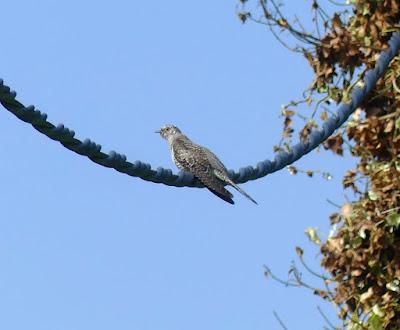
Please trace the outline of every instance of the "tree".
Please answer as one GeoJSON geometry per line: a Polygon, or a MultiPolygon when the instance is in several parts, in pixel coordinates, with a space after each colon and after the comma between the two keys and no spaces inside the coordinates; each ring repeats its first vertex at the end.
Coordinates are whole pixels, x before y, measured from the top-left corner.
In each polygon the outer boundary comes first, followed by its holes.
{"type": "MultiPolygon", "coordinates": [[[[334,229],[334,234],[321,244],[321,267],[330,275],[321,277],[325,287],[321,289],[312,288],[315,294],[336,304],[339,309],[338,315],[342,322],[342,329],[400,329],[400,86],[400,60],[397,56],[370,94],[348,122],[326,141],[324,147],[340,157],[346,152],[357,160],[356,168],[348,170],[343,179],[343,188],[352,190],[352,200],[341,206],[337,213],[331,215],[330,222],[334,229]]],[[[275,150],[290,149],[291,141],[294,134],[293,122],[297,115],[303,117],[298,108],[300,104],[305,103],[314,110],[306,115],[307,119],[303,129],[299,131],[300,139],[306,140],[311,128],[319,125],[328,118],[331,107],[348,100],[348,96],[355,85],[361,83],[366,70],[374,67],[378,56],[386,47],[392,32],[400,30],[400,3],[396,0],[350,0],[348,5],[330,1],[338,6],[329,15],[316,0],[310,0],[314,26],[311,32],[296,18],[290,21],[284,14],[284,8],[274,0],[240,0],[241,8],[238,15],[242,22],[252,21],[265,25],[285,47],[304,56],[315,73],[313,82],[304,93],[304,99],[290,102],[282,111],[284,121],[282,140],[275,150]],[[289,45],[294,38],[295,45],[289,45]]],[[[295,267],[293,271],[296,285],[305,286],[295,267]]],[[[296,248],[302,262],[303,250],[296,248]]],[[[299,169],[291,167],[292,173],[297,173],[299,169]]],[[[317,240],[314,232],[310,231],[310,236],[317,240]]],[[[305,171],[310,177],[315,171],[305,171]]],[[[273,276],[268,268],[267,273],[273,276]]]]}

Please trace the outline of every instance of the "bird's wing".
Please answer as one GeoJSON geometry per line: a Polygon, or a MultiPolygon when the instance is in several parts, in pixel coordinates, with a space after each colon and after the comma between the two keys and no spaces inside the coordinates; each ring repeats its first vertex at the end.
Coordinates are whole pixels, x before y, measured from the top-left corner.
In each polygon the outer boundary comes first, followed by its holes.
{"type": "Polygon", "coordinates": [[[235,183],[233,181],[229,176],[228,171],[225,166],[215,154],[208,149],[203,147],[201,147],[205,152],[207,158],[212,167],[214,173],[216,177],[217,177],[223,182],[230,185],[247,198],[253,202],[253,203],[258,204],[255,200],[242,189],[235,183]]]}
{"type": "MultiPolygon", "coordinates": [[[[207,189],[218,197],[231,204],[234,204],[234,202],[232,198],[232,197],[227,196],[226,194],[222,194],[214,190],[209,187],[207,187],[207,189]]],[[[225,192],[226,190],[229,194],[229,190],[228,192],[225,188],[225,192]]]]}
{"type": "Polygon", "coordinates": [[[214,153],[209,150],[205,148],[204,149],[206,150],[206,154],[215,174],[219,179],[225,183],[230,185],[247,198],[253,202],[253,203],[258,204],[255,200],[242,189],[235,183],[233,181],[229,176],[228,171],[225,166],[214,153]]]}
{"type": "Polygon", "coordinates": [[[212,192],[219,197],[232,204],[233,204],[232,195],[229,191],[224,188],[224,185],[220,179],[216,176],[207,156],[207,154],[203,148],[190,142],[182,141],[176,141],[172,148],[173,157],[176,164],[180,169],[191,173],[196,177],[212,192]]]}

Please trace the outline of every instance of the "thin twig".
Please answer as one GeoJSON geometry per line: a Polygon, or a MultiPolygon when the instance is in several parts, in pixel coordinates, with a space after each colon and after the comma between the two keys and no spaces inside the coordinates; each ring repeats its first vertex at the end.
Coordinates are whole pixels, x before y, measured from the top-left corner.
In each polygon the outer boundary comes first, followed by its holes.
{"type": "Polygon", "coordinates": [[[335,203],[329,199],[326,199],[327,202],[332,205],[339,209],[341,209],[341,206],[335,203]]]}
{"type": "Polygon", "coordinates": [[[330,321],[326,315],[324,313],[320,307],[321,306],[317,306],[317,310],[318,310],[320,314],[331,329],[335,330],[336,328],[330,321]]]}
{"type": "Polygon", "coordinates": [[[264,266],[266,275],[270,276],[271,278],[279,283],[286,286],[298,287],[301,286],[297,283],[292,282],[288,281],[285,281],[281,279],[275,275],[271,272],[270,268],[265,265],[264,266]]]}
{"type": "Polygon", "coordinates": [[[327,277],[322,274],[320,274],[312,270],[305,262],[303,258],[303,256],[299,256],[300,261],[304,268],[311,274],[325,281],[330,280],[327,277]]]}
{"type": "Polygon", "coordinates": [[[274,309],[273,314],[274,316],[277,320],[281,326],[284,330],[288,330],[288,329],[280,318],[276,311],[274,309]]]}

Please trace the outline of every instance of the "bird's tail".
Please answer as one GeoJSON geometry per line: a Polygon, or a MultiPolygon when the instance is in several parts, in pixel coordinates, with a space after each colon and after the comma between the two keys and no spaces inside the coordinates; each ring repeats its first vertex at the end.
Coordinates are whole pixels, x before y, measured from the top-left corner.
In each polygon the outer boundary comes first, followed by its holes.
{"type": "Polygon", "coordinates": [[[236,184],[228,175],[223,173],[223,172],[216,170],[214,170],[215,175],[222,181],[230,185],[247,198],[257,205],[259,204],[249,195],[236,184]]]}
{"type": "Polygon", "coordinates": [[[235,183],[234,184],[233,180],[229,179],[229,181],[227,180],[229,184],[233,187],[239,192],[247,198],[257,205],[259,204],[249,195],[235,183]]]}
{"type": "Polygon", "coordinates": [[[239,192],[250,200],[257,205],[259,204],[249,195],[242,189],[237,185],[234,183],[231,185],[239,192]]]}

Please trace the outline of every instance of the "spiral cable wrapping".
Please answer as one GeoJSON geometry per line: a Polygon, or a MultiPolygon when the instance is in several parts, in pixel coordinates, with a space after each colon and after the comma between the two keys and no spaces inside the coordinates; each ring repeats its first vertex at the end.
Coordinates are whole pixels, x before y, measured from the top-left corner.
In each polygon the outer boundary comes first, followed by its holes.
{"type": "MultiPolygon", "coordinates": [[[[32,125],[37,130],[51,139],[59,142],[66,148],[88,158],[101,166],[112,168],[133,177],[138,177],[144,180],[176,187],[204,187],[192,174],[185,172],[174,173],[171,169],[162,168],[152,169],[151,165],[141,161],[129,162],[124,154],[120,154],[112,150],[108,154],[101,151],[102,146],[89,139],[82,141],[75,137],[75,132],[61,124],[56,126],[47,120],[47,114],[41,112],[32,105],[26,107],[16,99],[16,91],[11,91],[0,78],[0,103],[9,111],[21,120],[32,125]]],[[[389,41],[389,48],[382,52],[374,68],[366,73],[363,88],[357,87],[351,92],[351,102],[341,104],[335,115],[326,120],[320,129],[313,129],[307,142],[300,142],[293,146],[290,152],[283,151],[276,154],[274,159],[261,161],[255,167],[251,166],[242,167],[236,172],[230,169],[229,174],[236,183],[244,183],[251,180],[256,180],[281,169],[293,163],[314,149],[332,135],[334,131],[344,124],[352,113],[359,107],[361,103],[374,87],[377,81],[383,74],[391,61],[396,55],[400,48],[400,32],[395,32],[389,41]]]]}

